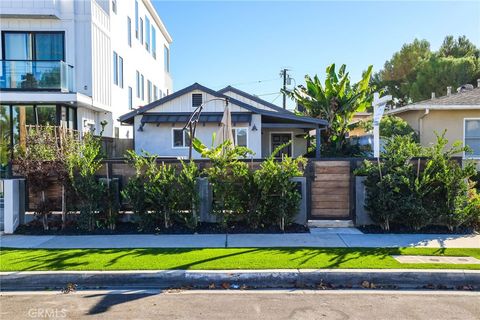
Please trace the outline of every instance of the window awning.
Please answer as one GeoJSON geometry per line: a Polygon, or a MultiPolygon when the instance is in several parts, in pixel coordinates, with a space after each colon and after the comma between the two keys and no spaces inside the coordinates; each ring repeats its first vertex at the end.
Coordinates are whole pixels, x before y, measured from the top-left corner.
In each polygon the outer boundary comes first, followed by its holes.
{"type": "MultiPolygon", "coordinates": [[[[190,113],[146,113],[142,115],[141,124],[150,123],[186,123],[191,115],[190,113]]],[[[213,113],[205,112],[200,115],[199,122],[202,123],[220,123],[224,113],[213,113]]],[[[243,112],[241,113],[232,113],[232,123],[251,123],[252,114],[243,112]]]]}

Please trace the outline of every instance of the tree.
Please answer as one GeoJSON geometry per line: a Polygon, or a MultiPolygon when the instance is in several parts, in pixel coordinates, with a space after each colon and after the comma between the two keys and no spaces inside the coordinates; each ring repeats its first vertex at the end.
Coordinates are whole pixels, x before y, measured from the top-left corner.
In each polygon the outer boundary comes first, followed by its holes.
{"type": "Polygon", "coordinates": [[[452,57],[456,58],[469,57],[480,57],[480,50],[465,36],[460,36],[455,40],[454,36],[448,35],[444,40],[438,52],[439,56],[444,57],[452,57]]]}
{"type": "MultiPolygon", "coordinates": [[[[391,138],[397,135],[401,136],[405,136],[410,135],[415,142],[419,142],[418,136],[414,129],[403,119],[399,117],[395,116],[385,116],[381,118],[380,127],[380,137],[385,138],[391,138]]],[[[360,122],[359,126],[363,128],[367,132],[373,130],[373,120],[371,119],[367,121],[360,122]]]]}
{"type": "Polygon", "coordinates": [[[370,85],[370,80],[372,73],[372,66],[368,67],[367,71],[364,72],[360,81],[351,85],[349,74],[346,70],[346,65],[342,65],[337,74],[334,63],[326,68],[326,78],[323,85],[317,75],[312,78],[308,75],[305,76],[306,86],[301,85],[297,87],[292,91],[285,91],[285,93],[303,107],[302,114],[308,116],[327,120],[329,124],[328,128],[322,132],[322,146],[324,154],[335,155],[344,155],[349,154],[346,136],[350,129],[349,125],[355,113],[364,111],[372,104],[374,87],[370,85]]]}
{"type": "Polygon", "coordinates": [[[391,59],[386,61],[382,70],[375,74],[373,82],[380,88],[385,88],[388,93],[392,95],[397,100],[396,105],[404,105],[410,102],[409,90],[411,82],[415,80],[415,69],[419,62],[428,58],[431,54],[429,41],[415,39],[411,44],[404,44],[399,52],[394,53],[391,59]]]}
{"type": "Polygon", "coordinates": [[[479,72],[479,60],[473,56],[456,58],[454,57],[441,57],[433,54],[429,59],[419,62],[416,68],[416,77],[415,81],[411,83],[409,90],[409,95],[412,101],[419,101],[429,99],[433,91],[439,96],[446,95],[448,86],[452,86],[454,90],[463,84],[469,83],[473,83],[479,72]]]}
{"type": "Polygon", "coordinates": [[[377,87],[383,89],[394,97],[393,103],[398,107],[410,103],[430,98],[432,91],[439,95],[445,95],[447,86],[455,88],[467,83],[476,83],[476,79],[480,76],[480,50],[464,36],[459,37],[456,39],[452,36],[447,36],[439,50],[435,52],[430,52],[430,45],[428,41],[415,39],[412,43],[403,45],[400,51],[395,53],[390,60],[386,61],[384,68],[374,75],[373,82],[377,87]]]}

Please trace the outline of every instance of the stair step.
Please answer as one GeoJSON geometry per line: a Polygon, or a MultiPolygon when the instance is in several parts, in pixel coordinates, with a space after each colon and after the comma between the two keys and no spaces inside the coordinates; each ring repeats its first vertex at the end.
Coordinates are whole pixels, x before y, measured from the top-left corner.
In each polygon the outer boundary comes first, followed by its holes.
{"type": "Polygon", "coordinates": [[[354,227],[354,224],[352,220],[308,220],[308,227],[311,228],[345,228],[354,227]]]}

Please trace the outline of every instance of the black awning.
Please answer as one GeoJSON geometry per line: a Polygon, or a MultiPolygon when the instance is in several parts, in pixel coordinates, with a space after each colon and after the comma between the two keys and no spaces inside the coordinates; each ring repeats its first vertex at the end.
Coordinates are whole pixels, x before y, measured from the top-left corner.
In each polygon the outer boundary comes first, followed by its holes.
{"type": "MultiPolygon", "coordinates": [[[[145,113],[142,117],[141,122],[142,124],[147,123],[186,123],[191,115],[192,114],[186,113],[145,113]]],[[[224,113],[210,113],[206,112],[201,114],[199,121],[201,123],[220,123],[224,113]]],[[[252,113],[231,113],[233,123],[251,123],[252,113]]]]}

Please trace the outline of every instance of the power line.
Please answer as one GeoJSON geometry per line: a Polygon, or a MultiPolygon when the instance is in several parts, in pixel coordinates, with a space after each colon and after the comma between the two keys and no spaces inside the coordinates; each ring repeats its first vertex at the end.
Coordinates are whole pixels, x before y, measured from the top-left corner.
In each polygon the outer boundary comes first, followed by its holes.
{"type": "Polygon", "coordinates": [[[281,93],[280,93],[270,102],[273,103],[274,103],[276,99],[278,99],[280,97],[281,93]]]}
{"type": "MultiPolygon", "coordinates": [[[[278,81],[278,78],[274,78],[276,79],[268,79],[245,82],[229,84],[232,86],[238,86],[250,84],[261,83],[265,82],[278,81]]],[[[216,87],[221,87],[225,85],[216,85],[218,86],[213,86],[216,87]]]]}
{"type": "Polygon", "coordinates": [[[264,96],[278,94],[280,93],[278,91],[276,92],[261,94],[253,94],[258,97],[260,96],[264,96]]]}

